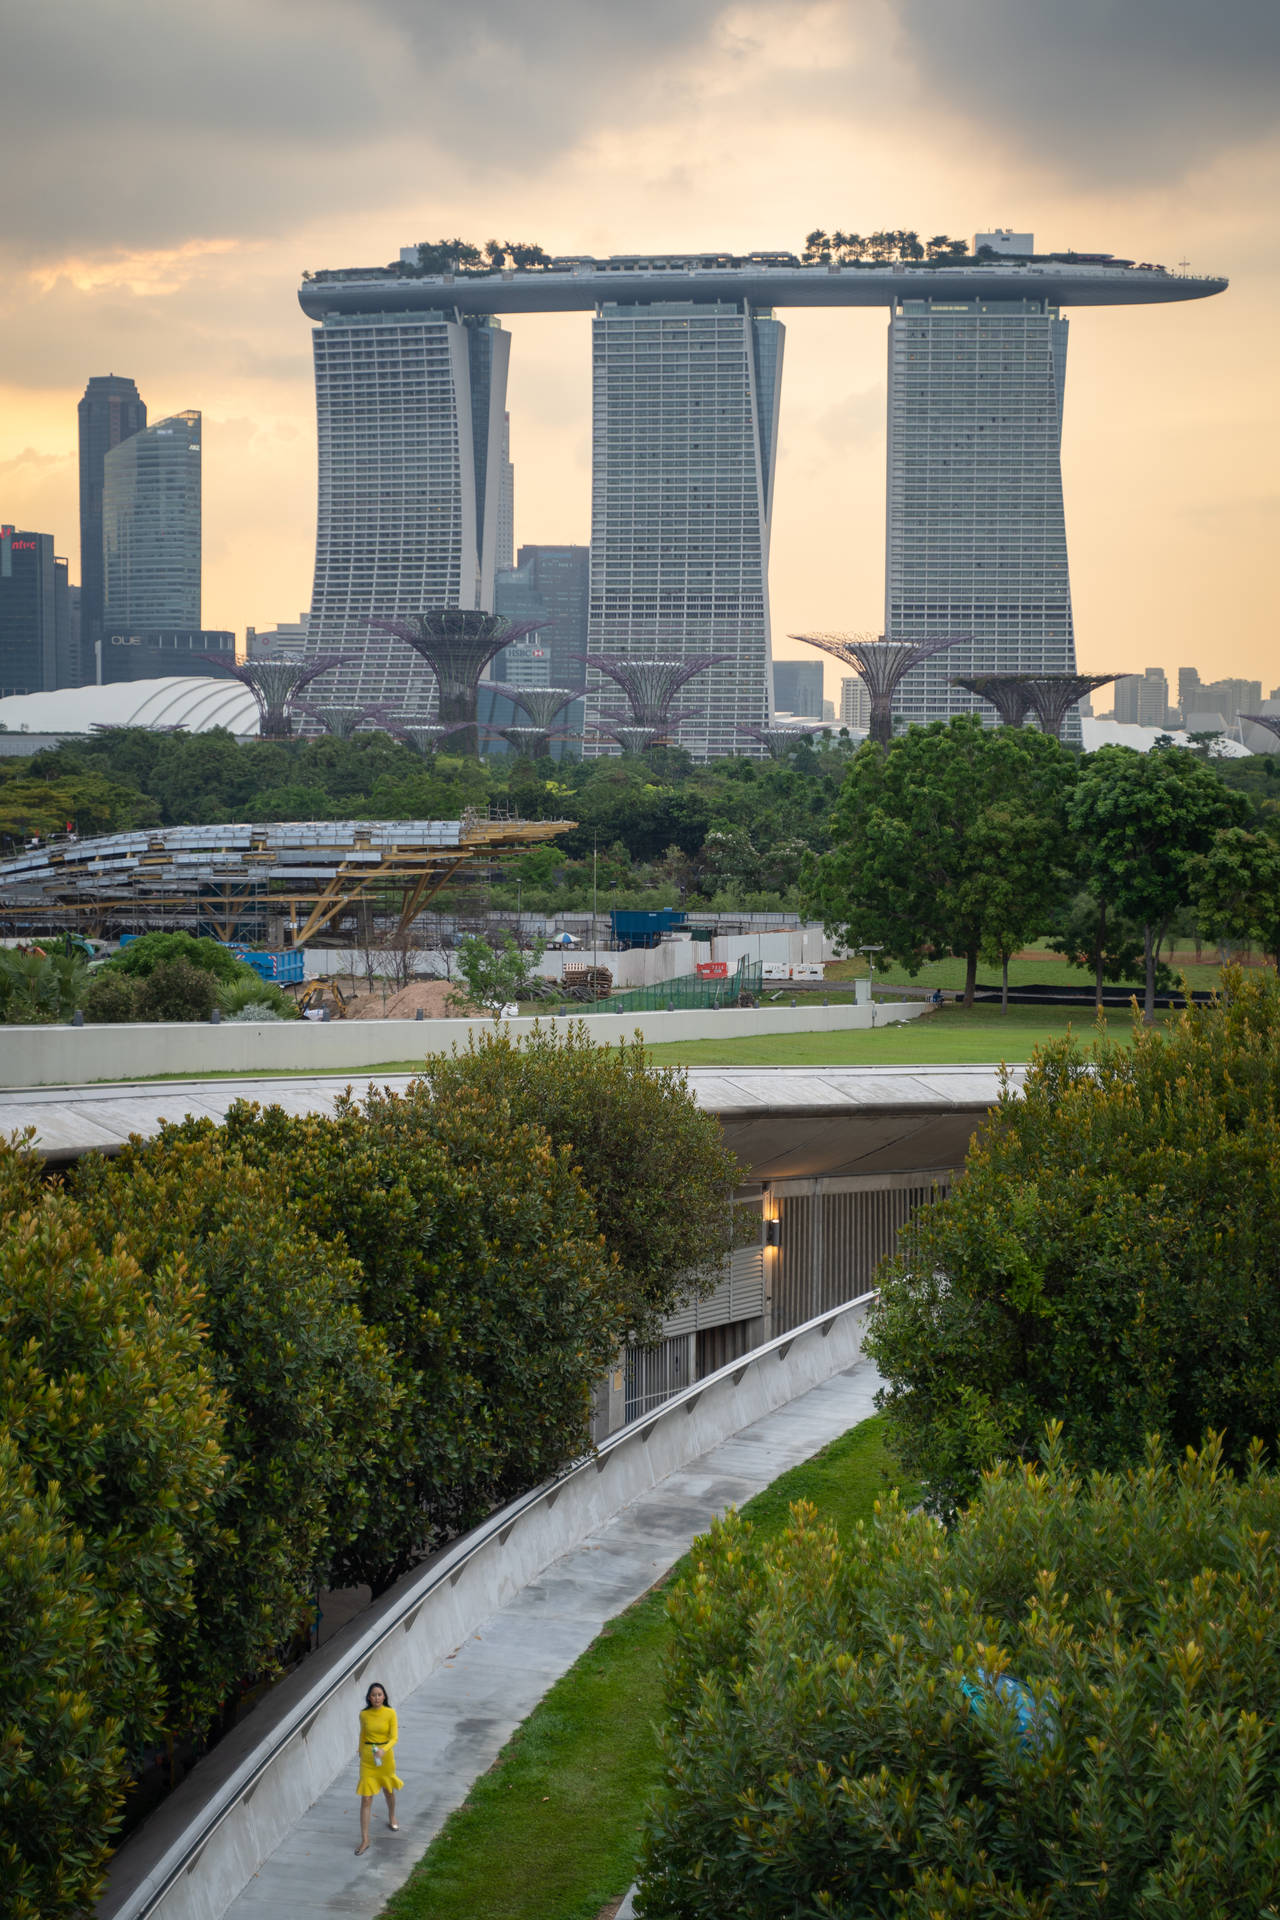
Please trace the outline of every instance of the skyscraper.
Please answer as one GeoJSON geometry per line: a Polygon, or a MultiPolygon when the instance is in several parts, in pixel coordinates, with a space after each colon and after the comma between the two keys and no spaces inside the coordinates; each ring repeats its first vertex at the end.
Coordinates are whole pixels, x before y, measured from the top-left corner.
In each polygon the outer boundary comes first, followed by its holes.
{"type": "Polygon", "coordinates": [[[823,718],[823,665],[821,661],[774,660],[773,665],[774,706],[778,712],[813,718],[823,718]]]}
{"type": "MultiPolygon", "coordinates": [[[[974,636],[915,668],[905,679],[894,707],[910,723],[976,710],[994,725],[997,715],[974,694],[950,684],[955,675],[994,671],[1071,672],[1076,668],[1060,462],[1067,323],[1045,299],[897,298],[889,331],[886,635],[895,639],[956,632],[974,636]]],[[[1065,737],[1079,739],[1079,720],[1072,716],[1065,737]]]]}
{"type": "MultiPolygon", "coordinates": [[[[730,658],[692,679],[681,692],[680,706],[694,712],[679,728],[679,742],[700,760],[740,751],[739,722],[764,723],[769,719],[771,654],[767,580],[784,328],[748,300],[600,304],[593,325],[593,469],[589,629],[590,651],[631,660],[680,660],[722,652],[730,658]]],[[[619,705],[616,690],[593,671],[588,680],[587,723],[619,705]]]]}
{"type": "MultiPolygon", "coordinates": [[[[516,621],[539,621],[539,630],[496,656],[487,675],[492,682],[571,688],[581,686],[587,673],[580,657],[588,645],[589,553],[586,546],[527,544],[519,548],[518,565],[496,575],[494,610],[516,621]]],[[[500,698],[489,694],[481,683],[481,717],[495,725],[520,722],[525,717],[500,698]]],[[[563,711],[557,724],[581,731],[584,704],[579,700],[563,711]]]]}
{"type": "Polygon", "coordinates": [[[460,320],[440,310],[397,314],[328,312],[313,333],[317,407],[319,470],[316,569],[305,647],[306,658],[337,652],[359,657],[325,679],[326,700],[395,702],[412,711],[426,711],[434,676],[410,648],[390,635],[371,631],[374,622],[408,617],[425,608],[493,608],[509,335],[486,315],[460,320]]]}
{"type": "Polygon", "coordinates": [[[80,600],[81,659],[78,683],[94,678],[95,643],[102,635],[105,596],[104,581],[102,500],[105,457],[112,449],[147,426],[147,410],[131,378],[112,375],[91,377],[79,405],[80,600]]]}
{"type": "Polygon", "coordinates": [[[65,591],[59,595],[58,568],[67,566],[55,558],[53,535],[19,529],[7,524],[0,526],[0,696],[52,690],[57,687],[59,599],[65,604],[65,591]]]}
{"type": "Polygon", "coordinates": [[[105,456],[102,501],[105,583],[103,635],[142,635],[169,630],[199,630],[201,623],[201,509],[202,505],[201,416],[198,411],[185,411],[162,420],[121,441],[105,456]]]}

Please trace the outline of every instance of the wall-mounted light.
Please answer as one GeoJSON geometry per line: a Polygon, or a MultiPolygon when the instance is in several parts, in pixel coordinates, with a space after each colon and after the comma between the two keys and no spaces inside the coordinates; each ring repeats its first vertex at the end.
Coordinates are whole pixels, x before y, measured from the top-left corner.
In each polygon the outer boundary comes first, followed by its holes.
{"type": "Polygon", "coordinates": [[[768,1247],[778,1247],[780,1243],[780,1220],[776,1218],[765,1219],[763,1226],[763,1246],[768,1247]]]}

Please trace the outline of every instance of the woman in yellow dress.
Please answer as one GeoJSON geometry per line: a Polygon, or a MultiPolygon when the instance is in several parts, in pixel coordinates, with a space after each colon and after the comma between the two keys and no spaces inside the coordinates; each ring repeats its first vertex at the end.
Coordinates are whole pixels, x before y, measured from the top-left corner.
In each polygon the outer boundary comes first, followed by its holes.
{"type": "Polygon", "coordinates": [[[389,1829],[399,1831],[395,1816],[395,1792],[404,1784],[395,1771],[394,1751],[398,1733],[397,1715],[389,1703],[385,1689],[377,1682],[368,1687],[365,1708],[360,1712],[359,1773],[357,1792],[361,1802],[360,1823],[361,1841],[355,1851],[358,1856],[368,1850],[372,1802],[380,1789],[386,1797],[389,1829]]]}

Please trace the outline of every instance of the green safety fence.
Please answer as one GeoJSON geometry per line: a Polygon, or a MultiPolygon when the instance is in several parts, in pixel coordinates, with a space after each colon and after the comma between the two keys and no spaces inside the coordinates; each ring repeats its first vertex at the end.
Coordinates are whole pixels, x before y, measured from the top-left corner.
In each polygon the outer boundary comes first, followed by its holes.
{"type": "Polygon", "coordinates": [[[621,1013],[732,1006],[744,993],[759,999],[762,983],[762,968],[759,962],[744,962],[722,977],[708,977],[696,974],[687,974],[650,986],[615,993],[594,1003],[592,1011],[621,1013]]]}

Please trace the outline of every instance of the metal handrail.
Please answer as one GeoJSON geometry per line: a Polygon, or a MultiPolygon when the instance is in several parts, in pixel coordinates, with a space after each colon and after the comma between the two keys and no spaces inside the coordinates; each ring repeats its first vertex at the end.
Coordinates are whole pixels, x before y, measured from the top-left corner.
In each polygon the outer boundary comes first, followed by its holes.
{"type": "Polygon", "coordinates": [[[750,1367],[776,1354],[783,1359],[797,1340],[817,1330],[826,1338],[837,1320],[858,1308],[865,1308],[877,1297],[874,1289],[825,1312],[741,1356],[672,1396],[654,1411],[629,1423],[556,1477],[505,1506],[443,1552],[393,1609],[366,1630],[330,1677],[305,1696],[269,1735],[269,1751],[246,1760],[212,1797],[172,1864],[158,1864],[140,1885],[114,1905],[98,1907],[111,1920],[147,1920],[182,1875],[192,1870],[211,1839],[241,1802],[251,1797],[260,1781],[295,1739],[305,1736],[324,1706],[362,1671],[382,1644],[445,1582],[456,1583],[467,1563],[497,1536],[501,1545],[521,1518],[545,1503],[553,1503],[569,1481],[589,1471],[601,1471],[610,1454],[637,1437],[646,1444],[657,1425],[694,1405],[712,1386],[728,1377],[736,1387],[750,1367]]]}

